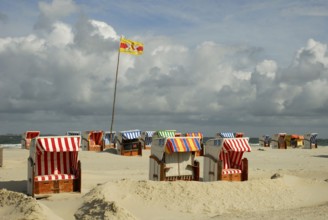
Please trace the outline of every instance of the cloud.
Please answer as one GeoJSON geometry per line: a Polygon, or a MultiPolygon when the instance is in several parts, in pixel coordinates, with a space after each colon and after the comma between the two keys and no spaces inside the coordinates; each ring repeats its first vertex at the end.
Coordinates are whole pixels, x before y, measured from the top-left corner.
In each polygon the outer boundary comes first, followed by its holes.
{"type": "Polygon", "coordinates": [[[323,44],[312,39],[309,39],[307,45],[299,50],[290,67],[277,69],[276,64],[272,61],[265,61],[261,64],[258,65],[252,76],[251,82],[256,88],[257,99],[254,112],[258,114],[262,113],[284,117],[289,117],[300,116],[304,118],[315,116],[318,117],[326,117],[326,113],[322,110],[327,106],[328,98],[319,94],[326,94],[328,72],[327,59],[327,45],[323,44]]]}
{"type": "Polygon", "coordinates": [[[54,22],[62,19],[69,16],[70,15],[78,10],[78,6],[76,6],[73,0],[53,0],[53,1],[49,3],[45,2],[39,2],[39,6],[40,14],[38,20],[35,25],[36,30],[37,29],[46,29],[53,25],[51,24],[54,22]]]}

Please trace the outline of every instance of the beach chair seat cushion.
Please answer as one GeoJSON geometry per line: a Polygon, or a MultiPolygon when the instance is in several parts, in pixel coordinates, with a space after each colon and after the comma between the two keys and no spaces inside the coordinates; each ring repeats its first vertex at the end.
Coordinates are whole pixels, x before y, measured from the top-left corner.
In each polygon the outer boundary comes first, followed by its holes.
{"type": "Polygon", "coordinates": [[[50,174],[52,175],[47,175],[35,176],[34,180],[37,181],[48,181],[61,180],[65,180],[76,179],[76,176],[71,174],[50,174]]]}
{"type": "Polygon", "coordinates": [[[242,173],[242,170],[238,169],[223,169],[222,172],[223,175],[228,174],[235,174],[242,173]]]}

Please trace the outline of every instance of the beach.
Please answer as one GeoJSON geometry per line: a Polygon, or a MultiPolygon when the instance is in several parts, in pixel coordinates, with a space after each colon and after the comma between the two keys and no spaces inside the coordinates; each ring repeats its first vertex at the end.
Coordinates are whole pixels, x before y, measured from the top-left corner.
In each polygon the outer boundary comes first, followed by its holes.
{"type": "Polygon", "coordinates": [[[209,182],[202,182],[203,170],[203,156],[196,157],[200,164],[200,175],[201,181],[197,182],[178,181],[174,182],[157,182],[148,180],[150,150],[143,150],[142,156],[128,157],[117,155],[113,149],[98,153],[86,151],[80,151],[79,156],[82,166],[82,192],[54,194],[41,199],[36,199],[26,195],[28,150],[16,148],[4,147],[3,152],[3,167],[0,167],[0,219],[162,219],[202,219],[206,220],[211,219],[328,219],[328,147],[320,146],[316,149],[291,149],[283,150],[252,146],[252,151],[244,154],[249,161],[249,180],[242,182],[227,182],[223,181],[209,182]]]}

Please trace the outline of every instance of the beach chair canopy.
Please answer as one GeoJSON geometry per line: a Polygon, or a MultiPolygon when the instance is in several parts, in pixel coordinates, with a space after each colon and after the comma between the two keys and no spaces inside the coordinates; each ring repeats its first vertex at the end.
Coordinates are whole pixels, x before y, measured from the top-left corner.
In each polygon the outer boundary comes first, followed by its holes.
{"type": "Polygon", "coordinates": [[[185,136],[190,137],[199,137],[201,140],[203,138],[203,134],[200,132],[189,132],[185,134],[185,136]]]}
{"type": "Polygon", "coordinates": [[[218,135],[216,136],[223,138],[234,138],[234,136],[235,138],[234,133],[230,132],[220,132],[216,134],[218,135]]]}
{"type": "Polygon", "coordinates": [[[80,141],[80,137],[78,136],[69,136],[64,137],[41,137],[37,138],[36,142],[37,150],[38,153],[47,152],[74,152],[79,151],[80,141]]]}
{"type": "Polygon", "coordinates": [[[161,131],[156,131],[155,133],[158,137],[163,138],[171,137],[175,137],[176,130],[159,130],[161,131]]]}
{"type": "Polygon", "coordinates": [[[290,137],[292,139],[298,139],[299,137],[299,135],[297,134],[291,134],[290,137]]]}
{"type": "Polygon", "coordinates": [[[40,131],[27,131],[25,134],[25,138],[30,139],[37,137],[40,135],[40,131]]]}
{"type": "Polygon", "coordinates": [[[126,131],[122,131],[120,132],[122,136],[123,140],[128,140],[139,139],[141,136],[141,131],[139,130],[130,130],[126,131]]]}
{"type": "Polygon", "coordinates": [[[199,138],[195,137],[176,137],[174,138],[170,137],[166,139],[165,151],[166,153],[181,152],[185,152],[200,151],[201,149],[200,141],[199,138]]]}
{"type": "Polygon", "coordinates": [[[251,150],[251,148],[248,142],[248,139],[246,138],[239,139],[235,138],[236,139],[225,139],[223,145],[223,150],[229,152],[250,152],[251,150]]]}
{"type": "Polygon", "coordinates": [[[246,152],[250,152],[251,148],[248,142],[248,138],[235,138],[233,139],[224,139],[223,146],[223,147],[220,153],[219,157],[223,162],[223,169],[241,169],[243,153],[246,152]]]}

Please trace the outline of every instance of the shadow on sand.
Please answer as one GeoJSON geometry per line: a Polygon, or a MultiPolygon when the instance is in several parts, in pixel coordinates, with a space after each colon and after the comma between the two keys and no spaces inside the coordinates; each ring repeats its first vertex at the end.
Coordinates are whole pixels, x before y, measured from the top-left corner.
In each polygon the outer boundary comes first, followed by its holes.
{"type": "Polygon", "coordinates": [[[328,158],[328,155],[316,155],[314,156],[313,157],[328,158]]]}
{"type": "Polygon", "coordinates": [[[27,192],[27,180],[24,180],[20,181],[1,181],[0,184],[0,189],[6,189],[11,191],[18,192],[26,194],[27,192]]]}
{"type": "Polygon", "coordinates": [[[104,149],[106,150],[102,151],[102,153],[106,153],[117,154],[117,149],[113,148],[108,148],[110,149],[104,149]]]}

